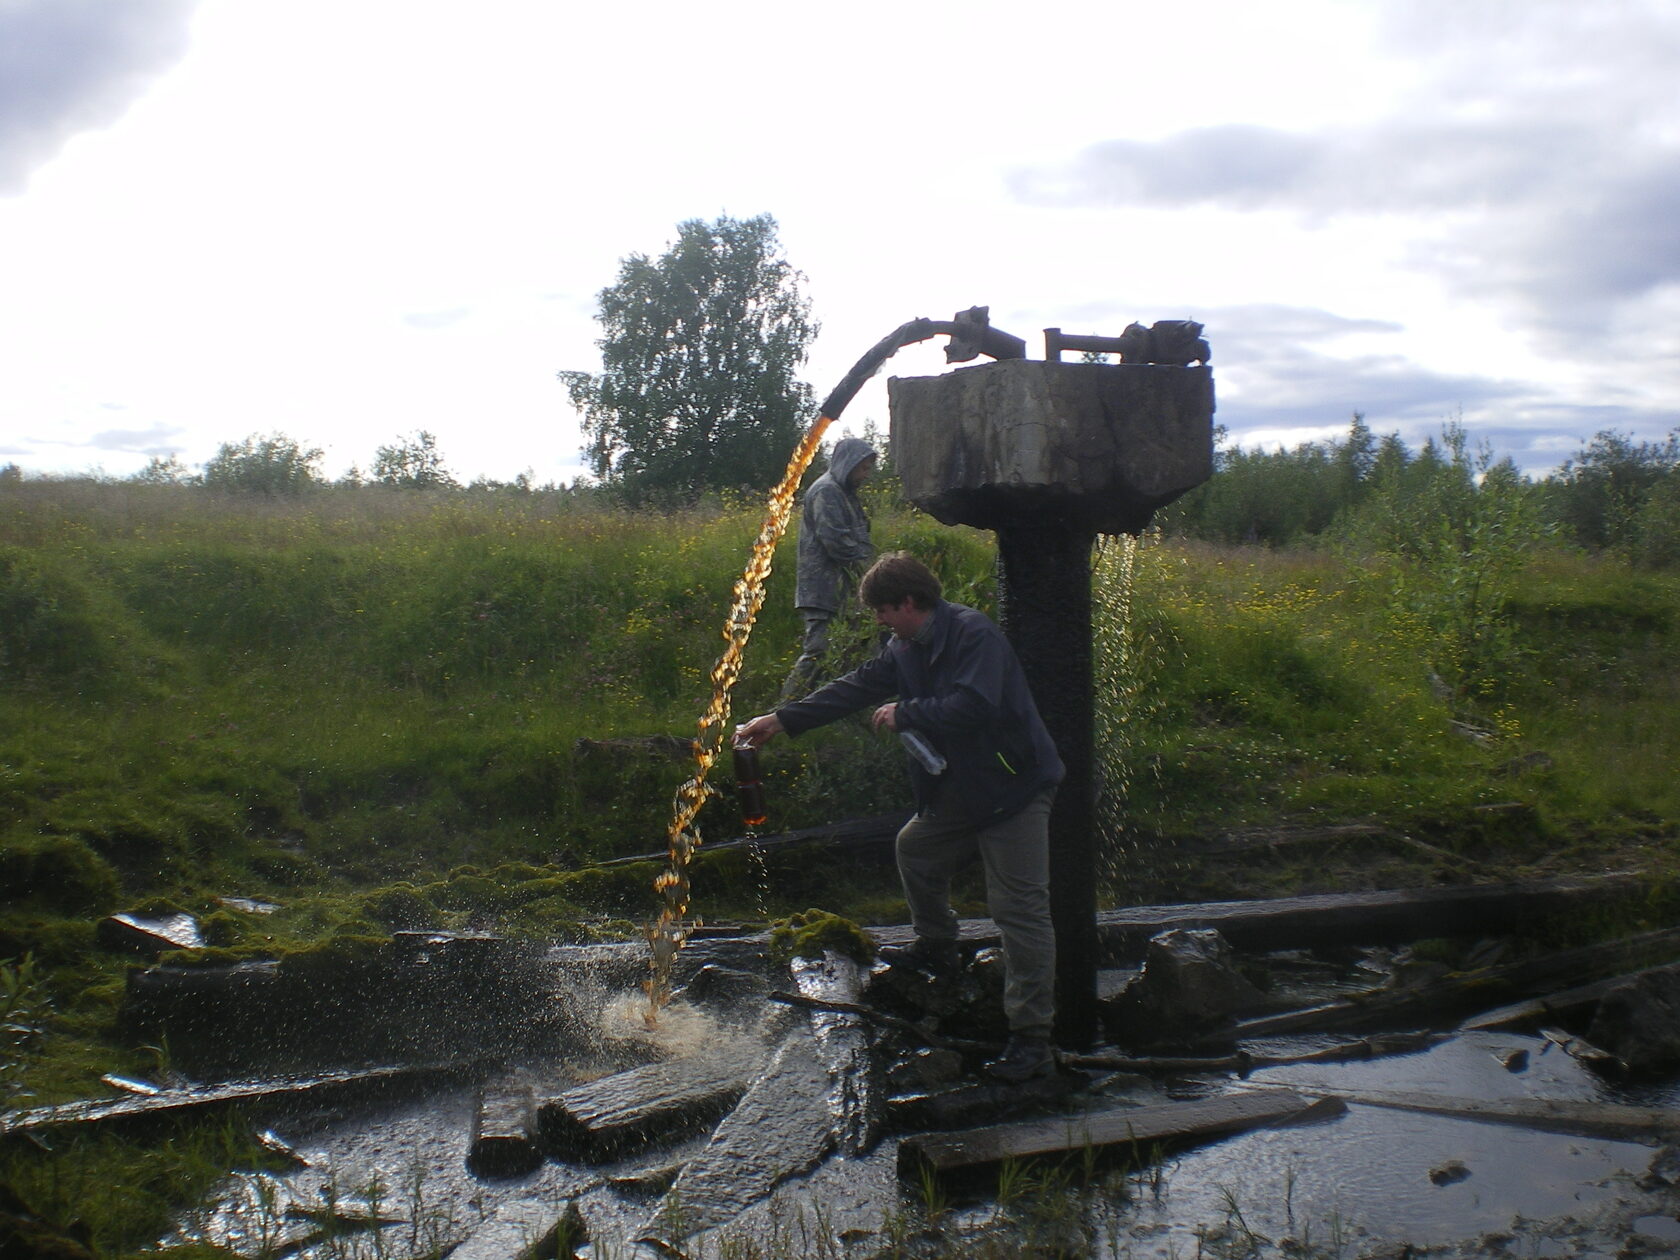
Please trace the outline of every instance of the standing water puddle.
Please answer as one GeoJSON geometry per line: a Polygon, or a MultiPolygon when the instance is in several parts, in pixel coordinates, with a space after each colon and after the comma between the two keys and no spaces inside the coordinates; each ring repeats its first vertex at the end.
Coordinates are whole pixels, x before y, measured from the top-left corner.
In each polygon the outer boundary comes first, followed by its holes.
{"type": "MultiPolygon", "coordinates": [[[[1151,1151],[1079,1191],[1061,1190],[1061,1230],[1080,1230],[1079,1255],[1143,1259],[1397,1256],[1405,1243],[1436,1256],[1500,1255],[1556,1259],[1615,1255],[1621,1241],[1640,1234],[1657,1254],[1679,1233],[1672,1202],[1635,1187],[1658,1153],[1652,1146],[1354,1104],[1341,1116],[1297,1127],[1254,1131],[1190,1149],[1151,1151]]],[[[274,1255],[278,1217],[336,1204],[344,1233],[291,1251],[298,1256],[426,1256],[474,1239],[520,1210],[553,1220],[570,1201],[596,1244],[579,1255],[650,1258],[658,1253],[635,1242],[679,1169],[703,1159],[704,1136],[654,1144],[616,1162],[581,1164],[550,1157],[526,1175],[474,1178],[464,1161],[474,1109],[471,1091],[456,1091],[426,1100],[319,1115],[285,1133],[310,1167],[235,1181],[226,1197],[247,1200],[242,1229],[183,1230],[187,1236],[214,1237],[242,1255],[274,1255]],[[353,1230],[359,1216],[391,1222],[353,1230]]],[[[1653,1106],[1672,1104],[1673,1085],[1631,1094],[1608,1086],[1544,1038],[1473,1032],[1414,1054],[1367,1061],[1290,1065],[1256,1070],[1243,1082],[1224,1076],[1174,1080],[1164,1088],[1174,1098],[1258,1088],[1357,1095],[1427,1094],[1482,1101],[1543,1099],[1653,1106]],[[1522,1071],[1509,1070],[1512,1052],[1527,1052],[1522,1071]]],[[[896,1176],[896,1141],[890,1134],[865,1152],[832,1154],[815,1169],[787,1179],[690,1254],[884,1256],[905,1222],[927,1219],[927,1190],[896,1176]]],[[[968,1229],[1040,1230],[1024,1200],[953,1190],[938,1223],[948,1243],[968,1229]]],[[[723,1029],[704,1030],[706,1017],[677,1003],[662,1022],[677,1053],[717,1053],[723,1029]]],[[[1248,1046],[1257,1053],[1298,1053],[1317,1044],[1296,1038],[1248,1046]]],[[[605,1012],[628,1037],[641,1025],[633,1002],[605,1012]]],[[[538,1091],[565,1079],[530,1071],[538,1091]]],[[[1152,1095],[1120,1085],[1129,1101],[1154,1101],[1152,1095]]],[[[1089,1105],[1108,1108],[1119,1100],[1098,1096],[1089,1105]]]]}
{"type": "MultiPolygon", "coordinates": [[[[1208,1240],[1293,1239],[1333,1255],[1357,1255],[1377,1241],[1433,1247],[1500,1235],[1510,1236],[1508,1255],[1562,1257],[1605,1252],[1574,1249],[1583,1232],[1598,1227],[1597,1243],[1625,1235],[1639,1197],[1631,1183],[1651,1165],[1655,1148],[1637,1143],[1557,1134],[1525,1128],[1351,1103],[1346,1114],[1327,1123],[1251,1133],[1167,1158],[1159,1198],[1143,1194],[1125,1234],[1136,1258],[1196,1255],[1208,1240]]],[[[1248,1084],[1347,1095],[1433,1094],[1471,1100],[1552,1099],[1606,1103],[1627,1101],[1549,1041],[1507,1034],[1475,1032],[1412,1055],[1342,1064],[1303,1064],[1256,1070],[1248,1084]],[[1503,1061],[1516,1051],[1527,1052],[1527,1067],[1509,1071],[1503,1061]]],[[[1269,1042],[1249,1049],[1279,1054],[1287,1047],[1269,1042]]]]}

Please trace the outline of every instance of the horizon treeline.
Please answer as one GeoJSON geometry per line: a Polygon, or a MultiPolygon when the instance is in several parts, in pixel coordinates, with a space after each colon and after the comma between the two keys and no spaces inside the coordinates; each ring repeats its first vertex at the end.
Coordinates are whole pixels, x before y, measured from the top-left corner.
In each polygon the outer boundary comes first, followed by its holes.
{"type": "Polygon", "coordinates": [[[1462,424],[1454,420],[1414,451],[1394,432],[1379,438],[1356,411],[1345,437],[1272,451],[1227,447],[1216,452],[1214,477],[1158,513],[1155,522],[1167,536],[1227,544],[1259,544],[1280,548],[1319,544],[1352,545],[1357,550],[1409,550],[1406,537],[1426,530],[1431,522],[1463,520],[1475,499],[1492,495],[1511,501],[1535,535],[1595,553],[1608,553],[1648,568],[1680,566],[1680,427],[1661,441],[1638,441],[1615,431],[1603,430],[1555,471],[1538,481],[1523,474],[1509,457],[1495,459],[1488,445],[1474,443],[1462,424]]]}
{"type": "MultiPolygon", "coordinates": [[[[1406,550],[1405,534],[1433,521],[1461,518],[1484,491],[1520,501],[1524,520],[1537,536],[1655,569],[1680,567],[1680,426],[1660,441],[1639,441],[1614,430],[1602,430],[1553,472],[1537,480],[1521,472],[1509,457],[1498,458],[1455,420],[1414,450],[1394,432],[1379,437],[1355,411],[1345,437],[1268,451],[1226,445],[1220,428],[1212,479],[1156,513],[1155,525],[1164,536],[1224,544],[1256,544],[1274,548],[1351,544],[1358,550],[1406,550]]],[[[368,473],[354,466],[338,480],[321,473],[322,452],[279,432],[222,444],[197,473],[173,457],[154,457],[145,469],[123,478],[96,473],[27,475],[15,464],[0,466],[0,487],[31,482],[130,484],[198,488],[217,493],[282,498],[335,488],[537,494],[617,503],[614,487],[583,481],[538,484],[529,469],[509,482],[481,477],[464,486],[451,472],[431,433],[422,430],[379,447],[368,473]]],[[[888,439],[871,424],[865,437],[880,450],[886,491],[892,483],[888,439]]],[[[753,487],[712,487],[711,494],[751,494],[753,487]]]]}

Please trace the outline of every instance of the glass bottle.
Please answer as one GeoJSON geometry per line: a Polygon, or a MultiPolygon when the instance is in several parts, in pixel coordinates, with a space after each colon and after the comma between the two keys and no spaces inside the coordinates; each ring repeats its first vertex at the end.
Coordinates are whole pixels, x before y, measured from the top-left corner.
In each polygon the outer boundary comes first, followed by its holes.
{"type": "Polygon", "coordinates": [[[766,801],[758,748],[746,741],[738,739],[732,743],[732,756],[737,794],[743,824],[750,827],[763,824],[767,820],[766,801]]]}

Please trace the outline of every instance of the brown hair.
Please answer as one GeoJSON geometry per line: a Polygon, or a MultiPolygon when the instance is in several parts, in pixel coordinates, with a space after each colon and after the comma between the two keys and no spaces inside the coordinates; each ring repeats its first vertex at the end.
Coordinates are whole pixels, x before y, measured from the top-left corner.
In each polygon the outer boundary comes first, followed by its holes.
{"type": "Polygon", "coordinates": [[[937,576],[920,561],[906,551],[884,553],[865,573],[859,584],[859,599],[868,608],[897,607],[908,597],[918,609],[931,610],[942,598],[942,586],[937,576]]]}

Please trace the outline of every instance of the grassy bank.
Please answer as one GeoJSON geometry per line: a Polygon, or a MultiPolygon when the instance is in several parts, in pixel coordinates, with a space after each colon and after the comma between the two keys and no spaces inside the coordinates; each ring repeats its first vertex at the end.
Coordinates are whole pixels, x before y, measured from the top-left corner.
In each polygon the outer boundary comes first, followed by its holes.
{"type": "MultiPolygon", "coordinates": [[[[673,515],[629,514],[572,493],[408,493],[334,486],[296,499],[223,498],[196,487],[27,481],[0,492],[0,958],[34,958],[43,1033],[10,1048],[38,1102],[101,1092],[100,1071],[157,1072],[160,1049],[125,1044],[114,1024],[127,959],[94,946],[96,918],[118,909],[181,907],[200,915],[222,956],[296,951],[407,926],[479,926],[543,936],[629,933],[655,909],[651,864],[596,870],[594,862],[662,850],[672,791],[689,769],[671,750],[695,729],[730,592],[761,520],[759,506],[716,504],[673,515]],[[279,903],[266,917],[218,905],[228,895],[279,903]]],[[[1106,542],[1097,556],[1104,896],[1112,901],[1458,878],[1478,872],[1592,869],[1633,859],[1666,873],[1680,816],[1680,682],[1680,580],[1557,549],[1537,552],[1476,624],[1474,668],[1458,669],[1454,591],[1418,592],[1418,575],[1382,557],[1187,544],[1106,542]],[[1187,840],[1374,820],[1475,865],[1434,867],[1400,851],[1354,869],[1325,854],[1258,867],[1183,859],[1187,840]]],[[[896,750],[855,723],[770,749],[771,827],[784,830],[903,807],[907,796],[896,750]]],[[[815,903],[870,921],[902,912],[890,872],[790,860],[759,870],[738,857],[702,859],[694,888],[705,917],[782,915],[815,903]]],[[[884,500],[875,506],[877,545],[914,549],[944,575],[952,598],[992,607],[991,536],[939,524],[884,500]]],[[[788,538],[734,700],[738,717],[768,708],[797,650],[788,538]]],[[[708,839],[739,833],[727,800],[701,820],[708,839]]],[[[144,1241],[117,1232],[101,1242],[117,1250],[144,1241]]]]}
{"type": "MultiPolygon", "coordinates": [[[[90,916],[148,897],[194,904],[231,893],[295,903],[300,893],[439,881],[455,868],[516,863],[562,871],[662,848],[672,789],[687,772],[679,751],[705,701],[729,593],[760,521],[756,504],[635,516],[572,494],[432,494],[335,487],[295,499],[227,498],[190,487],[34,482],[8,487],[0,504],[0,838],[12,948],[19,914],[90,916]]],[[[1675,660],[1680,580],[1553,550],[1531,559],[1498,608],[1499,646],[1456,691],[1438,672],[1440,630],[1399,595],[1406,580],[1390,561],[1153,540],[1100,547],[1097,562],[1103,820],[1116,846],[1234,829],[1374,819],[1420,824],[1500,801],[1526,803],[1552,837],[1670,830],[1679,813],[1675,660]]],[[[906,794],[894,749],[857,725],[772,748],[772,827],[792,828],[900,807],[906,794]]],[[[991,537],[878,503],[876,541],[927,555],[960,600],[991,607],[991,537]]],[[[797,648],[787,539],[734,702],[738,716],[769,706],[797,648]]],[[[702,827],[713,839],[738,832],[728,802],[713,802],[702,827]]]]}

